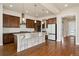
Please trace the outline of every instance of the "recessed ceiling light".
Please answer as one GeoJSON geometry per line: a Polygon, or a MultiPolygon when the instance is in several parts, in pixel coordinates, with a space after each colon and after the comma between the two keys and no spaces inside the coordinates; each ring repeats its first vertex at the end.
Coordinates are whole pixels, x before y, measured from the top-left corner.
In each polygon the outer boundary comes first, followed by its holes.
{"type": "Polygon", "coordinates": [[[28,11],[25,12],[28,13],[28,11]]]}
{"type": "Polygon", "coordinates": [[[66,7],[68,7],[68,4],[63,5],[66,7]]]}
{"type": "Polygon", "coordinates": [[[48,13],[48,11],[45,12],[48,13]]]}
{"type": "Polygon", "coordinates": [[[11,7],[13,7],[13,5],[8,5],[11,7]]]}

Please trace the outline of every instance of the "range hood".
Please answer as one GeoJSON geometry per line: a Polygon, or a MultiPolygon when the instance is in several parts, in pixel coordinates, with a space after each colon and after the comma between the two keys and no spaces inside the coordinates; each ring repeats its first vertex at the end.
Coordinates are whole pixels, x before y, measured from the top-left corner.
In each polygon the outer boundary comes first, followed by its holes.
{"type": "Polygon", "coordinates": [[[23,12],[22,14],[22,19],[20,23],[20,27],[22,28],[26,28],[26,24],[24,16],[25,16],[23,12]]]}

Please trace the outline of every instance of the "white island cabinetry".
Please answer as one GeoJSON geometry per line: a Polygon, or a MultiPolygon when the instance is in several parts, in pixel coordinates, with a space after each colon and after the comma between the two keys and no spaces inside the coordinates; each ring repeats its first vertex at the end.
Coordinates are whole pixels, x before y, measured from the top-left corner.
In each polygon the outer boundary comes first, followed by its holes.
{"type": "Polygon", "coordinates": [[[45,42],[45,33],[37,32],[33,32],[35,33],[22,33],[14,34],[16,38],[17,36],[16,40],[17,38],[17,52],[19,52],[23,50],[34,46],[42,43],[45,42]]]}

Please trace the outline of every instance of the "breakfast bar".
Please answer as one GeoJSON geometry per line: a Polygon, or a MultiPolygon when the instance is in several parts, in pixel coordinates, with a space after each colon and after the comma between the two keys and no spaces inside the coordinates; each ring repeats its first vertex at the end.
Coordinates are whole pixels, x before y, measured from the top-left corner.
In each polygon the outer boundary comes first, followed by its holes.
{"type": "Polygon", "coordinates": [[[32,47],[41,43],[45,42],[45,33],[41,32],[27,32],[29,33],[25,32],[20,32],[18,33],[14,33],[16,42],[17,44],[17,52],[19,52],[28,48],[32,47]]]}

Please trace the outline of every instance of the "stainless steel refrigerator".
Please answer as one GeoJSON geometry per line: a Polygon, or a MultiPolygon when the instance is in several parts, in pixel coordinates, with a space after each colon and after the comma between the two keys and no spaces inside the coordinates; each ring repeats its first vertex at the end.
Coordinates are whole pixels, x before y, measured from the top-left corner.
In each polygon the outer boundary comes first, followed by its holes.
{"type": "Polygon", "coordinates": [[[56,34],[57,32],[57,25],[55,24],[48,24],[48,30],[47,28],[48,38],[50,40],[56,40],[57,36],[56,34]]]}

